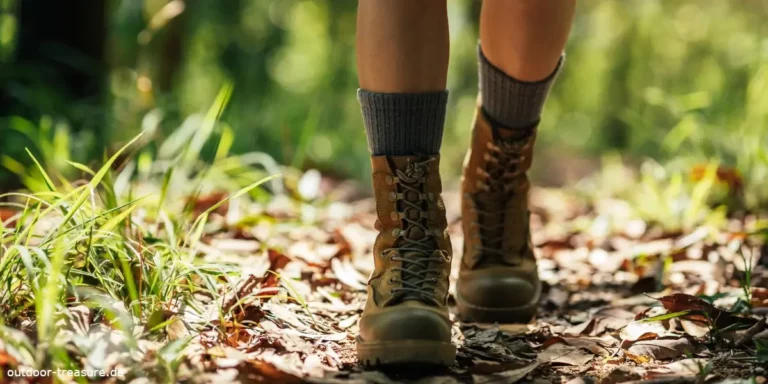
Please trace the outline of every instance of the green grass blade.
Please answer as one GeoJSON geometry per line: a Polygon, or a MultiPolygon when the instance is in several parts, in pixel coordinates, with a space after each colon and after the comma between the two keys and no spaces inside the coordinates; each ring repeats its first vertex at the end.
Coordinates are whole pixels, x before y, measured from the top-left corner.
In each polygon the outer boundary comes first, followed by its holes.
{"type": "Polygon", "coordinates": [[[56,190],[52,181],[49,176],[45,170],[36,158],[27,147],[25,149],[27,153],[35,164],[42,176],[48,189],[55,192],[56,190]]]}
{"type": "Polygon", "coordinates": [[[88,185],[90,189],[82,193],[72,205],[70,212],[65,216],[61,223],[59,228],[63,228],[72,218],[77,211],[83,204],[90,194],[90,190],[95,189],[107,173],[112,165],[122,153],[142,136],[141,132],[127,144],[118,150],[102,167],[93,177],[89,182],[88,185]]]}

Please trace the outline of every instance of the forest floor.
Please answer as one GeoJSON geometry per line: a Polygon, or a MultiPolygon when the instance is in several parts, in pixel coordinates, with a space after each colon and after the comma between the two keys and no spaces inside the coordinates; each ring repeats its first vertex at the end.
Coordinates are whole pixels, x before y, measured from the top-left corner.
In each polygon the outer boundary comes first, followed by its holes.
{"type": "MultiPolygon", "coordinates": [[[[719,224],[702,223],[685,230],[671,229],[639,219],[628,202],[607,197],[591,203],[563,190],[536,188],[531,193],[532,223],[540,275],[546,286],[538,317],[529,324],[467,324],[455,320],[453,338],[459,352],[456,365],[443,369],[409,366],[367,370],[356,362],[354,341],[365,298],[365,284],[372,267],[371,248],[375,237],[373,201],[365,198],[340,197],[348,184],[327,185],[317,175],[307,181],[317,189],[333,190],[336,196],[319,205],[304,203],[286,194],[262,204],[246,205],[237,193],[200,196],[192,203],[195,214],[205,216],[204,224],[187,226],[192,238],[174,242],[172,226],[149,223],[139,209],[108,219],[118,211],[109,209],[102,220],[80,218],[74,229],[97,223],[99,231],[141,233],[140,240],[124,241],[137,251],[126,255],[132,268],[110,267],[95,262],[111,251],[107,242],[103,252],[82,251],[86,261],[78,261],[78,250],[67,251],[60,261],[71,276],[78,271],[82,277],[61,292],[60,316],[45,325],[45,306],[36,298],[47,297],[51,284],[36,288],[35,279],[18,278],[51,265],[30,259],[40,252],[18,252],[18,269],[12,269],[10,242],[3,241],[4,258],[0,255],[0,275],[18,295],[0,296],[7,325],[0,328],[0,366],[4,370],[43,367],[53,358],[40,357],[53,345],[61,345],[65,363],[73,367],[123,369],[121,376],[103,379],[107,382],[148,382],[383,383],[644,382],[766,382],[768,354],[768,291],[766,285],[764,221],[754,214],[731,215],[719,224]],[[175,243],[194,259],[194,264],[176,265],[175,243]],[[41,342],[53,328],[58,330],[49,345],[41,342]],[[130,216],[129,229],[119,230],[118,223],[130,216]],[[227,273],[207,272],[222,264],[228,266],[227,273]],[[14,313],[14,306],[25,300],[33,303],[14,313]],[[100,291],[96,294],[78,290],[87,285],[100,291]],[[106,296],[120,299],[106,304],[106,296]],[[126,275],[131,282],[117,284],[126,275]]],[[[454,252],[453,291],[462,242],[457,193],[444,193],[454,252]]],[[[6,210],[5,227],[24,220],[6,210]]],[[[57,265],[55,249],[50,264],[57,265]]],[[[23,227],[16,223],[16,237],[23,227]]]]}
{"type": "MultiPolygon", "coordinates": [[[[271,251],[260,255],[243,255],[246,266],[261,263],[266,267],[242,276],[240,296],[250,293],[248,281],[263,281],[267,267],[283,271],[283,276],[302,277],[290,280],[290,290],[300,293],[302,304],[273,299],[246,307],[242,316],[260,323],[258,329],[233,328],[221,352],[232,369],[219,369],[212,377],[255,378],[285,382],[306,380],[318,383],[431,383],[594,382],[718,382],[727,378],[762,383],[766,377],[763,337],[768,338],[763,309],[768,292],[757,287],[744,291],[744,260],[759,256],[761,244],[751,242],[745,230],[754,216],[731,220],[728,231],[702,226],[688,232],[671,232],[630,217],[626,202],[606,199],[598,211],[557,190],[536,189],[532,194],[534,236],[541,278],[547,286],[538,317],[530,324],[470,324],[454,322],[454,343],[459,346],[457,364],[444,370],[407,366],[368,371],[356,363],[354,341],[363,302],[366,277],[372,267],[370,252],[375,235],[372,200],[333,204],[325,210],[322,225],[285,229],[284,252],[271,251]],[[598,213],[612,210],[611,219],[598,213]],[[737,314],[719,308],[736,308],[737,314]]],[[[462,241],[457,194],[445,195],[455,255],[460,255],[462,241]]],[[[220,251],[257,248],[258,232],[251,238],[233,238],[230,234],[209,239],[209,244],[220,251]]],[[[761,284],[762,265],[749,270],[752,286],[761,284]]],[[[452,289],[459,259],[454,257],[452,289]]]]}

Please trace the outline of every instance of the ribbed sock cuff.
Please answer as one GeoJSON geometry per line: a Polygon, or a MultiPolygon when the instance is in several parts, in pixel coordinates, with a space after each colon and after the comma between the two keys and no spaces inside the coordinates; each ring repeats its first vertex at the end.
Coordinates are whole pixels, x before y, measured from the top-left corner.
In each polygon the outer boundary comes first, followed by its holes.
{"type": "Polygon", "coordinates": [[[480,46],[478,45],[479,80],[482,108],[489,117],[506,128],[524,128],[533,126],[539,121],[543,106],[549,91],[563,63],[562,56],[554,71],[543,80],[532,82],[520,81],[508,75],[490,63],[484,55],[480,46]]]}
{"type": "Polygon", "coordinates": [[[424,93],[378,93],[359,89],[357,95],[361,108],[368,140],[369,147],[373,155],[386,155],[390,156],[423,154],[428,155],[438,154],[442,140],[448,92],[443,91],[424,93]]]}

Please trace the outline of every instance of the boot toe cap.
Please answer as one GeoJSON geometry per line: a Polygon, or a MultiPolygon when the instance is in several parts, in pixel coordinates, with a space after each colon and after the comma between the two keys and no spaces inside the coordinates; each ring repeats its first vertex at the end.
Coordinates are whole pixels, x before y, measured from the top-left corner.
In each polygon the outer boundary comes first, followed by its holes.
{"type": "Polygon", "coordinates": [[[474,271],[460,277],[457,289],[460,299],[474,306],[493,308],[511,308],[529,305],[538,300],[540,293],[540,283],[536,275],[524,276],[511,269],[507,271],[498,268],[488,271],[474,271]]]}
{"type": "Polygon", "coordinates": [[[360,338],[366,342],[412,340],[426,340],[451,342],[451,327],[450,320],[432,310],[420,308],[403,308],[393,307],[392,310],[386,310],[379,313],[361,318],[360,323],[360,338]]]}

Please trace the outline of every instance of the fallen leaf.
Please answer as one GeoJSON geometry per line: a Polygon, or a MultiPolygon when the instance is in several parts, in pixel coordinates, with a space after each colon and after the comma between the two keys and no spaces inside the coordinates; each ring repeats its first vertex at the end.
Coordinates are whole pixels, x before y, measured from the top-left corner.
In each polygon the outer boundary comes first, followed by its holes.
{"type": "Polygon", "coordinates": [[[18,361],[12,356],[4,350],[0,350],[0,367],[5,368],[14,368],[18,365],[18,361]]]}
{"type": "Polygon", "coordinates": [[[653,339],[666,336],[670,336],[670,332],[663,322],[659,321],[651,322],[637,321],[633,321],[620,331],[620,336],[623,342],[633,342],[639,340],[653,339]]]}
{"type": "Polygon", "coordinates": [[[570,293],[566,290],[555,287],[550,289],[550,290],[546,298],[546,304],[552,308],[557,309],[563,308],[568,302],[570,295],[570,293]]]}
{"type": "Polygon", "coordinates": [[[289,257],[278,251],[273,249],[268,249],[267,253],[270,263],[269,271],[276,272],[274,273],[268,273],[266,277],[262,280],[261,285],[262,288],[269,287],[277,287],[279,282],[279,277],[277,274],[277,272],[285,267],[291,260],[289,257]]]}
{"type": "Polygon", "coordinates": [[[688,318],[695,317],[696,320],[700,320],[705,319],[700,315],[704,314],[709,321],[713,321],[715,326],[721,329],[726,328],[735,324],[748,325],[754,325],[757,321],[753,319],[737,316],[729,312],[718,309],[708,302],[700,298],[686,294],[678,293],[657,298],[669,312],[676,312],[691,311],[691,314],[681,318],[688,318]]]}
{"type": "Polygon", "coordinates": [[[681,326],[685,332],[685,333],[694,337],[703,337],[710,333],[711,329],[710,325],[706,322],[686,319],[681,319],[680,322],[681,326]]]}
{"type": "Polygon", "coordinates": [[[541,364],[540,360],[520,368],[505,371],[489,375],[472,375],[473,382],[477,384],[504,383],[514,383],[519,381],[535,370],[541,364]]]}
{"type": "Polygon", "coordinates": [[[464,342],[460,350],[467,354],[484,360],[499,361],[507,361],[532,360],[536,355],[528,343],[518,338],[510,337],[500,331],[497,324],[489,328],[482,329],[476,326],[469,326],[464,329],[464,342]]]}
{"type": "Polygon", "coordinates": [[[634,319],[635,315],[631,312],[618,308],[605,308],[596,312],[591,319],[586,322],[568,328],[562,333],[567,336],[579,336],[584,335],[595,336],[599,336],[606,332],[610,332],[617,331],[621,329],[634,319]]]}
{"type": "Polygon", "coordinates": [[[568,345],[585,349],[597,355],[605,356],[612,355],[608,348],[614,347],[617,345],[617,341],[612,337],[606,335],[602,337],[564,337],[556,336],[549,339],[543,343],[542,348],[545,348],[556,343],[563,343],[568,345]]]}
{"type": "Polygon", "coordinates": [[[235,304],[242,304],[239,301],[253,292],[259,284],[259,279],[253,275],[247,275],[237,282],[234,290],[227,293],[221,300],[221,312],[226,313],[230,311],[235,304]]]}
{"type": "Polygon", "coordinates": [[[679,338],[671,338],[648,340],[641,340],[634,343],[626,349],[627,355],[638,361],[633,357],[640,357],[644,361],[643,357],[655,360],[662,360],[676,358],[685,355],[697,353],[697,347],[687,338],[681,337],[679,338]]]}
{"type": "Polygon", "coordinates": [[[366,286],[365,283],[365,279],[351,264],[348,256],[343,256],[340,258],[335,258],[331,260],[331,268],[338,280],[350,287],[356,290],[364,290],[366,286]]]}
{"type": "Polygon", "coordinates": [[[625,256],[618,253],[610,253],[605,250],[600,248],[596,248],[591,251],[588,258],[591,265],[599,271],[611,273],[619,270],[624,262],[625,256]]]}
{"type": "Polygon", "coordinates": [[[171,341],[187,337],[191,334],[182,320],[176,317],[172,318],[168,325],[166,326],[166,330],[168,337],[171,341]]]}
{"type": "Polygon", "coordinates": [[[662,366],[661,369],[665,370],[676,375],[693,376],[699,375],[703,368],[706,367],[709,362],[707,359],[701,358],[692,358],[688,359],[684,359],[671,363],[662,366]]]}
{"type": "Polygon", "coordinates": [[[768,289],[760,287],[751,287],[751,303],[752,307],[757,308],[768,307],[768,289]]]}
{"type": "Polygon", "coordinates": [[[566,382],[565,384],[592,384],[596,383],[595,379],[590,377],[576,377],[566,382]]]}
{"type": "Polygon", "coordinates": [[[557,364],[577,366],[583,366],[594,358],[593,354],[579,347],[568,345],[564,343],[554,343],[541,351],[536,359],[542,363],[557,364]]]}
{"type": "Polygon", "coordinates": [[[214,238],[209,241],[210,246],[222,252],[237,253],[249,254],[258,251],[261,246],[260,242],[256,240],[248,239],[218,238],[214,238]]]}
{"type": "Polygon", "coordinates": [[[2,222],[5,227],[12,227],[16,225],[15,220],[11,221],[13,220],[10,219],[17,215],[16,211],[5,208],[0,208],[0,222],[2,222]]]}
{"type": "Polygon", "coordinates": [[[640,368],[624,366],[619,366],[613,370],[606,376],[601,380],[601,384],[610,384],[627,382],[634,381],[642,379],[645,371],[640,368]]]}
{"type": "MultiPolygon", "coordinates": [[[[187,198],[186,206],[191,206],[195,216],[201,215],[202,213],[223,201],[228,197],[228,193],[220,191],[214,192],[207,195],[187,198]]],[[[224,203],[215,209],[213,212],[223,215],[229,210],[228,203],[224,203]]]]}
{"type": "Polygon", "coordinates": [[[247,366],[253,371],[271,380],[267,382],[277,382],[287,384],[296,384],[304,382],[303,379],[293,374],[283,371],[270,362],[255,360],[246,363],[247,366]]]}

